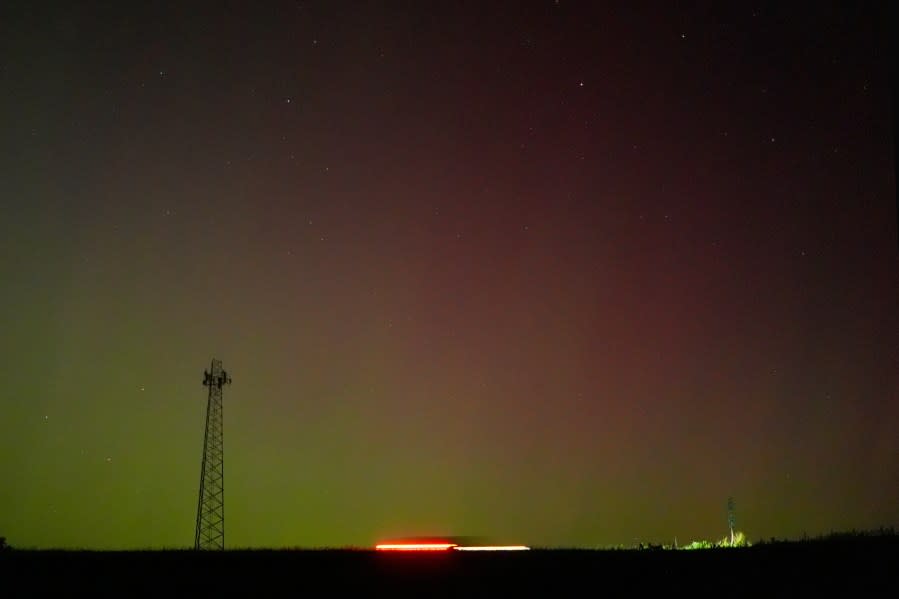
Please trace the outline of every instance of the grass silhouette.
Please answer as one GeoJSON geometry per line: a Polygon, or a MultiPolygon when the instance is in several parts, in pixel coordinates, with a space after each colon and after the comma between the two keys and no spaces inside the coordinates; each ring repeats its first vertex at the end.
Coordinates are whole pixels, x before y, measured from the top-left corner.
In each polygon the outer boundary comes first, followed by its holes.
{"type": "Polygon", "coordinates": [[[833,533],[812,539],[759,541],[742,548],[712,548],[701,551],[665,551],[659,546],[644,546],[644,550],[534,549],[526,552],[490,553],[385,554],[368,549],[234,549],[221,552],[197,552],[187,549],[118,551],[8,549],[0,553],[0,577],[6,589],[17,589],[8,597],[86,594],[93,596],[186,596],[208,594],[259,596],[278,594],[326,596],[573,596],[585,588],[588,596],[612,592],[639,596],[658,592],[684,594],[726,593],[741,596],[798,594],[807,597],[812,591],[842,592],[858,596],[892,588],[899,582],[895,558],[899,553],[899,537],[890,528],[882,531],[833,533]]]}

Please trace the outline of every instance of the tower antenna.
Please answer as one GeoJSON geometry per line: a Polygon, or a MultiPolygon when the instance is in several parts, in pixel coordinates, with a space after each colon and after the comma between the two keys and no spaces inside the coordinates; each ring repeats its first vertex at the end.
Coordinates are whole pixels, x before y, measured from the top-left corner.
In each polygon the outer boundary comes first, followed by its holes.
{"type": "Polygon", "coordinates": [[[211,369],[204,372],[203,385],[209,387],[200,480],[194,547],[195,550],[224,550],[224,500],[223,477],[223,432],[222,389],[224,385],[231,383],[231,379],[223,369],[221,360],[212,359],[211,369]]]}
{"type": "Polygon", "coordinates": [[[730,545],[733,546],[734,544],[735,512],[735,503],[733,497],[729,497],[727,503],[728,523],[730,535],[730,545]]]}

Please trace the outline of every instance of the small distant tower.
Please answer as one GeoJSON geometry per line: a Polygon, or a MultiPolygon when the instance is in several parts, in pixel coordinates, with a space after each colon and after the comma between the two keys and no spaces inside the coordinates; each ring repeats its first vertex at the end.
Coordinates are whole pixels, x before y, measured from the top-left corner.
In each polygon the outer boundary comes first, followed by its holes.
{"type": "Polygon", "coordinates": [[[733,546],[734,544],[735,515],[735,503],[733,497],[729,497],[727,502],[728,522],[729,529],[730,535],[730,545],[733,546]]]}
{"type": "Polygon", "coordinates": [[[195,550],[224,550],[224,507],[223,484],[223,434],[222,391],[223,385],[231,383],[231,379],[223,369],[221,360],[213,359],[210,371],[204,371],[203,385],[209,387],[200,482],[194,546],[195,550]]]}

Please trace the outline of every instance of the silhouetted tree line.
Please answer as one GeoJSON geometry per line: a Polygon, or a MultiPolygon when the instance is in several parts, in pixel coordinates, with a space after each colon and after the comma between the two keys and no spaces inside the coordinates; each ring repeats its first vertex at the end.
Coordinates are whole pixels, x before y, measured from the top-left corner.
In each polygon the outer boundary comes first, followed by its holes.
{"type": "Polygon", "coordinates": [[[805,542],[840,541],[868,539],[886,537],[894,537],[898,534],[893,526],[888,527],[880,527],[876,529],[866,530],[861,530],[853,529],[846,531],[833,531],[813,537],[809,537],[805,532],[800,540],[788,539],[780,539],[773,537],[767,540],[759,540],[756,544],[769,544],[782,543],[805,542]]]}

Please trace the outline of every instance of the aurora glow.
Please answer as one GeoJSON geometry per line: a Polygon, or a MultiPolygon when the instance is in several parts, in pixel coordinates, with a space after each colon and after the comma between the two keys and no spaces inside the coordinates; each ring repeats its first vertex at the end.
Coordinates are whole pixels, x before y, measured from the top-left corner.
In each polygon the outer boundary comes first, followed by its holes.
{"type": "Polygon", "coordinates": [[[14,547],[188,547],[193,540],[206,397],[201,374],[215,355],[236,381],[223,396],[227,547],[372,547],[378,540],[459,531],[536,547],[596,547],[722,538],[728,532],[726,498],[737,500],[737,525],[750,540],[899,525],[899,270],[886,20],[875,3],[466,2],[0,2],[0,109],[2,128],[0,251],[0,533],[14,547]]]}

